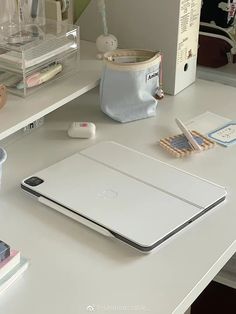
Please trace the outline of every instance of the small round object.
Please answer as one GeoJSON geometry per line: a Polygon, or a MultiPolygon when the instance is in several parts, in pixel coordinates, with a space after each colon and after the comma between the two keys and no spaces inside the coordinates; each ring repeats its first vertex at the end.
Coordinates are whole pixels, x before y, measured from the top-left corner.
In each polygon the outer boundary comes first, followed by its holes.
{"type": "Polygon", "coordinates": [[[103,34],[98,37],[96,41],[96,44],[98,51],[103,53],[117,49],[118,43],[117,39],[114,35],[110,34],[106,35],[103,34]]]}
{"type": "Polygon", "coordinates": [[[5,85],[1,84],[0,85],[0,109],[5,105],[7,98],[7,91],[5,85]]]}

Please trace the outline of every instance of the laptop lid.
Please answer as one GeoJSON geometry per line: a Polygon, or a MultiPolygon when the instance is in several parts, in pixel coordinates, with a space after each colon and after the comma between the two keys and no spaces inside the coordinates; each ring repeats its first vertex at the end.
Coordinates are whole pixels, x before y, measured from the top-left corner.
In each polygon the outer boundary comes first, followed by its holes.
{"type": "Polygon", "coordinates": [[[101,142],[67,158],[43,170],[22,181],[22,188],[42,200],[42,198],[48,201],[48,205],[73,218],[83,222],[89,222],[91,227],[98,226],[123,241],[143,251],[150,251],[158,245],[225,199],[226,193],[225,188],[175,168],[148,156],[113,142],[101,142]]]}

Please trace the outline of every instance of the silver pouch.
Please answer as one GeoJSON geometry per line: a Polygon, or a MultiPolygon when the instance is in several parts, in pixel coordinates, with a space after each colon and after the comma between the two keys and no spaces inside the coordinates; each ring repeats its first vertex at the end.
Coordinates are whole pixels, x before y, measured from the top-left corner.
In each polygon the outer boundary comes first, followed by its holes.
{"type": "Polygon", "coordinates": [[[104,64],[100,86],[100,103],[102,111],[114,120],[121,122],[127,122],[150,117],[155,115],[158,99],[162,98],[162,93],[160,84],[161,78],[161,54],[157,52],[144,50],[129,50],[119,49],[104,54],[104,64]]]}

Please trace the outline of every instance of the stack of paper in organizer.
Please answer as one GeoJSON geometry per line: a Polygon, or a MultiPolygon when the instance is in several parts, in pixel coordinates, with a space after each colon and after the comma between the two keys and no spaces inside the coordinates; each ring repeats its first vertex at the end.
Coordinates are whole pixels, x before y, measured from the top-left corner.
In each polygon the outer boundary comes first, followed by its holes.
{"type": "Polygon", "coordinates": [[[27,268],[28,266],[28,261],[26,258],[22,257],[20,251],[15,250],[10,248],[10,246],[4,242],[0,240],[0,293],[7,289],[27,268]]]}

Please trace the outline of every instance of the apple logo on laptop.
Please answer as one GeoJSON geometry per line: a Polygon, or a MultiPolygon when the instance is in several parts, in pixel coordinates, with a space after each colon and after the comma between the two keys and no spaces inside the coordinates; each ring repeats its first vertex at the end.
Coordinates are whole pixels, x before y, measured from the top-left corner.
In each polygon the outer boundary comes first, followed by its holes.
{"type": "Polygon", "coordinates": [[[118,194],[119,193],[111,189],[107,189],[103,190],[104,191],[98,193],[98,197],[105,199],[113,199],[117,198],[118,194]]]}

